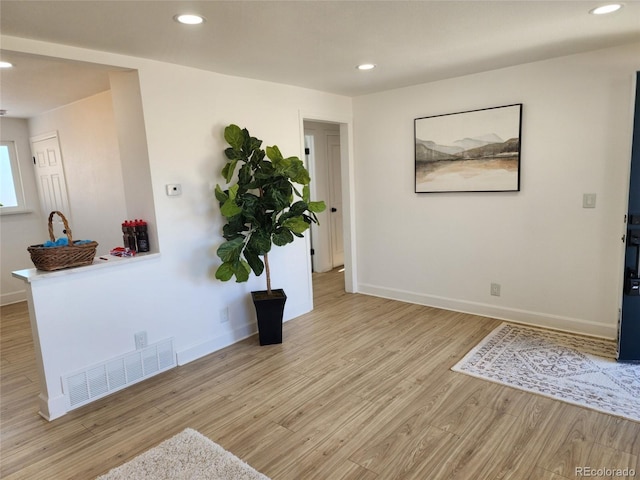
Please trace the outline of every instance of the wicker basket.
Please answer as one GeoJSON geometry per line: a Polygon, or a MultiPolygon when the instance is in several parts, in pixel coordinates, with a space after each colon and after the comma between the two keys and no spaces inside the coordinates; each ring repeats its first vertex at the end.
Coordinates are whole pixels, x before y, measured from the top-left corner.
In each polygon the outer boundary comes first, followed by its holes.
{"type": "Polygon", "coordinates": [[[58,211],[52,211],[49,216],[48,223],[49,236],[52,242],[55,242],[52,220],[55,213],[62,219],[67,237],[68,241],[68,246],[44,247],[43,244],[31,246],[27,249],[36,268],[40,270],[51,271],[92,264],[98,243],[94,241],[77,245],[74,245],[72,238],[72,232],[64,215],[58,211]]]}

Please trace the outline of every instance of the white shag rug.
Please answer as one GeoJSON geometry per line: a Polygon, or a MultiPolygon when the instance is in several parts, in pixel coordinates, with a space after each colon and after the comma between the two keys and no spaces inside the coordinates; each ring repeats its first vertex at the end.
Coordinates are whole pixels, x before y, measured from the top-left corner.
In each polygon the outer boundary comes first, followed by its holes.
{"type": "Polygon", "coordinates": [[[120,466],[101,476],[96,480],[270,480],[266,476],[260,473],[244,462],[209,439],[193,429],[187,429],[182,432],[120,466]]]}
{"type": "Polygon", "coordinates": [[[452,370],[487,380],[617,416],[640,422],[640,364],[618,363],[616,359],[616,343],[602,339],[575,336],[557,332],[503,323],[486,337],[452,368],[452,370]]]}

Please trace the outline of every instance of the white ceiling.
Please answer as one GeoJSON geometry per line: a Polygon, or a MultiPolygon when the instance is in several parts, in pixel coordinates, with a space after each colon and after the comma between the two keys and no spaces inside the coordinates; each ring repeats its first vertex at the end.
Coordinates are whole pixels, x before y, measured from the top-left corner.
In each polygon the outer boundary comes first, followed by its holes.
{"type": "MultiPolygon", "coordinates": [[[[365,0],[263,1],[161,1],[153,0],[131,1],[49,1],[1,0],[0,5],[0,30],[3,35],[22,37],[154,59],[232,75],[255,78],[353,96],[432,81],[633,42],[640,41],[640,0],[625,0],[623,10],[605,16],[588,15],[588,10],[607,1],[588,0],[449,1],[413,0],[371,1],[365,0]],[[203,25],[188,27],[174,22],[173,15],[184,12],[199,13],[208,19],[203,25]],[[374,62],[378,68],[368,72],[357,71],[354,66],[363,62],[374,62]]],[[[27,83],[50,93],[62,90],[59,85],[48,87],[21,80],[23,57],[10,74],[2,71],[2,106],[17,116],[27,83]],[[24,86],[22,94],[15,91],[16,85],[24,86]]],[[[73,78],[81,78],[73,71],[64,84],[71,90],[73,78]]],[[[88,76],[87,65],[73,65],[88,76]]],[[[87,89],[90,79],[81,81],[87,89]]],[[[104,70],[99,76],[104,83],[104,70]]]]}
{"type": "Polygon", "coordinates": [[[29,118],[39,114],[110,89],[109,71],[122,70],[115,67],[79,62],[74,62],[53,58],[6,51],[2,50],[0,56],[2,60],[11,62],[15,67],[11,69],[0,69],[0,108],[7,111],[6,117],[29,118]]]}

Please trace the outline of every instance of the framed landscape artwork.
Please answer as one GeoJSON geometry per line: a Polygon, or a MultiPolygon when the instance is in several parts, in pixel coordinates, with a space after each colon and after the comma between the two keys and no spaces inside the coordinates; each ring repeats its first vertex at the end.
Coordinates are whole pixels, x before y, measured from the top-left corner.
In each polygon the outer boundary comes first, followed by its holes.
{"type": "Polygon", "coordinates": [[[415,119],[415,193],[452,192],[503,192],[520,190],[520,150],[522,103],[505,106],[419,118],[415,119]]]}

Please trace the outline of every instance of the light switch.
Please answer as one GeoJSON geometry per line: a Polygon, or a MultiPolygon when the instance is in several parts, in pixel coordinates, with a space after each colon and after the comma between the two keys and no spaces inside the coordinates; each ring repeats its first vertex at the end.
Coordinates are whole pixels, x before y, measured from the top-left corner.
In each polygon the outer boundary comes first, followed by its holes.
{"type": "Polygon", "coordinates": [[[586,193],[584,194],[583,195],[583,208],[595,208],[596,206],[596,194],[594,193],[586,193]]]}

